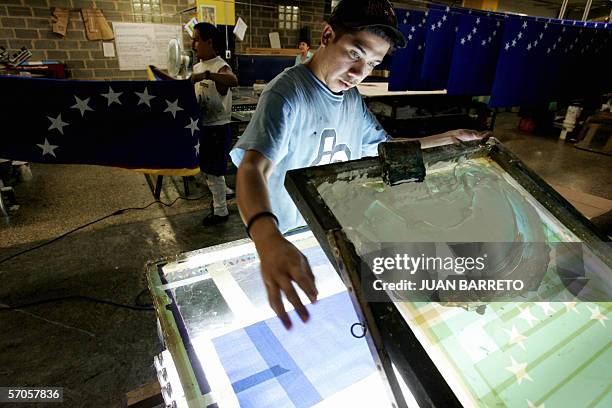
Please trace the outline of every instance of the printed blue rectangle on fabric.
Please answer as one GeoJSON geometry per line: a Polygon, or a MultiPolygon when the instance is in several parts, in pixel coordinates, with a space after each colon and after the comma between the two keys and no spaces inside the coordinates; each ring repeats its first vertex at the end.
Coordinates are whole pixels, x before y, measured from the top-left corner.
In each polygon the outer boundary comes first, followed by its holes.
{"type": "Polygon", "coordinates": [[[353,337],[350,332],[350,326],[358,321],[348,294],[344,292],[319,300],[316,304],[307,306],[312,316],[307,324],[302,323],[295,312],[290,313],[294,326],[288,332],[276,317],[213,339],[214,346],[242,407],[255,407],[260,408],[284,406],[306,408],[314,405],[377,371],[365,340],[353,337]]]}

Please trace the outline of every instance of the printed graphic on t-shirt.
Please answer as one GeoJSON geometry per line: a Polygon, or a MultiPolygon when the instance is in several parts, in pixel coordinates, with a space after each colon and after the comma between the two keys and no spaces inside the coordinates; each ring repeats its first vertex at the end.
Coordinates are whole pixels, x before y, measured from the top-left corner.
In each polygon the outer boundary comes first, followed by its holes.
{"type": "Polygon", "coordinates": [[[348,161],[351,157],[351,152],[349,146],[343,143],[336,144],[336,129],[324,129],[321,135],[320,143],[317,156],[310,165],[311,166],[321,165],[338,162],[348,161]]]}

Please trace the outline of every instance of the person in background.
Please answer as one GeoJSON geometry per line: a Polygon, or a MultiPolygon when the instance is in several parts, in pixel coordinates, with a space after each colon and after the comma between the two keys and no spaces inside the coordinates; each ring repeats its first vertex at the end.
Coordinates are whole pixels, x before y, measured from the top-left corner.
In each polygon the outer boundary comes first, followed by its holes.
{"type": "Polygon", "coordinates": [[[212,210],[203,220],[202,224],[207,227],[228,221],[229,215],[226,199],[227,189],[225,182],[225,177],[231,144],[231,130],[230,126],[232,97],[231,87],[238,86],[238,80],[227,63],[218,54],[223,47],[221,35],[215,26],[209,23],[199,23],[195,25],[192,46],[200,60],[193,68],[191,79],[194,84],[196,96],[202,110],[202,128],[199,153],[200,161],[200,166],[213,197],[212,210]]]}
{"type": "Polygon", "coordinates": [[[304,64],[309,62],[314,54],[310,51],[310,41],[306,39],[302,39],[299,43],[298,49],[299,47],[300,52],[301,53],[296,56],[295,64],[294,65],[304,64]]]}

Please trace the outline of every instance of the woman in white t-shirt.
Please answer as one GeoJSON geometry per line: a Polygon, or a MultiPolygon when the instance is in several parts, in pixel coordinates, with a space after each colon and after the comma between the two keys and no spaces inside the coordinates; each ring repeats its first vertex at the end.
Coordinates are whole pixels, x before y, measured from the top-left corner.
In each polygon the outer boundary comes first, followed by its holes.
{"type": "Polygon", "coordinates": [[[222,42],[221,35],[213,24],[205,23],[197,23],[194,28],[193,42],[192,46],[201,62],[194,65],[191,79],[194,84],[196,96],[202,110],[202,128],[199,153],[201,170],[205,175],[207,183],[213,197],[213,211],[203,219],[203,226],[215,225],[227,221],[229,213],[226,202],[226,190],[225,177],[231,144],[231,130],[230,126],[232,97],[231,87],[238,86],[238,80],[227,63],[218,55],[218,51],[222,49],[222,42]]]}

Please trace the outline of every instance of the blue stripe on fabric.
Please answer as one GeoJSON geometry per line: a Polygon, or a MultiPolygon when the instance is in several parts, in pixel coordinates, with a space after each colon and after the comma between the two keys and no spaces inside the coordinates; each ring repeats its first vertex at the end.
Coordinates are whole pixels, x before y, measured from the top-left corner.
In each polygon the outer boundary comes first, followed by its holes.
{"type": "Polygon", "coordinates": [[[279,366],[284,369],[288,370],[288,373],[278,376],[277,380],[293,403],[296,408],[307,408],[322,401],[322,397],[279,341],[265,322],[261,322],[252,326],[245,328],[245,331],[260,354],[269,367],[279,366]]]}
{"type": "Polygon", "coordinates": [[[279,376],[290,371],[276,365],[268,369],[261,371],[236,382],[232,383],[233,390],[237,394],[247,389],[254,387],[271,379],[279,376]]]}

